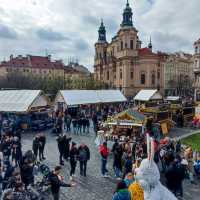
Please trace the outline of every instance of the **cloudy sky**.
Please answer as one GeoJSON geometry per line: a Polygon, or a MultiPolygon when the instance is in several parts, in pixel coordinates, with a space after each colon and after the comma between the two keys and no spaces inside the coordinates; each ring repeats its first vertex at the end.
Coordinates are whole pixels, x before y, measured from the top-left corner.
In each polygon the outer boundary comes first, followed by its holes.
{"type": "MultiPolygon", "coordinates": [[[[100,23],[100,19],[103,18],[107,29],[107,37],[109,41],[115,34],[118,30],[122,19],[122,13],[127,0],[0,0],[0,60],[8,59],[10,54],[18,55],[21,54],[45,55],[45,52],[52,54],[53,58],[60,59],[67,63],[69,57],[77,57],[80,61],[80,63],[86,65],[92,72],[93,68],[94,44],[97,40],[97,31],[100,23]]],[[[154,51],[159,50],[169,52],[180,51],[180,50],[193,53],[192,43],[200,37],[200,14],[199,10],[200,6],[200,0],[129,0],[133,11],[134,26],[139,30],[139,35],[144,47],[148,44],[149,36],[152,36],[154,51]]]]}

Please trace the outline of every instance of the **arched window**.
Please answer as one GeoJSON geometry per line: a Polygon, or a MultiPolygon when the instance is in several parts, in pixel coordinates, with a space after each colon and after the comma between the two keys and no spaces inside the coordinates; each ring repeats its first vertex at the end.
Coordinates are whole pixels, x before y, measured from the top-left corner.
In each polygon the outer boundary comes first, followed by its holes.
{"type": "Polygon", "coordinates": [[[120,79],[122,79],[123,78],[122,69],[120,69],[120,79]]]}
{"type": "Polygon", "coordinates": [[[121,41],[121,50],[123,50],[123,41],[121,41]]]}
{"type": "Polygon", "coordinates": [[[152,85],[155,85],[155,73],[153,71],[151,79],[152,85]]]}
{"type": "Polygon", "coordinates": [[[144,86],[146,79],[146,77],[144,72],[141,73],[141,79],[140,77],[141,81],[140,79],[141,84],[143,84],[144,86]]]}
{"type": "Polygon", "coordinates": [[[199,53],[198,52],[198,47],[196,45],[195,50],[195,54],[199,53]]]}
{"type": "Polygon", "coordinates": [[[133,40],[130,40],[130,49],[133,49],[133,40]]]}
{"type": "Polygon", "coordinates": [[[134,78],[134,74],[133,71],[131,71],[130,76],[131,80],[132,79],[134,78]]]}
{"type": "Polygon", "coordinates": [[[109,71],[107,71],[107,80],[109,80],[109,71]]]}

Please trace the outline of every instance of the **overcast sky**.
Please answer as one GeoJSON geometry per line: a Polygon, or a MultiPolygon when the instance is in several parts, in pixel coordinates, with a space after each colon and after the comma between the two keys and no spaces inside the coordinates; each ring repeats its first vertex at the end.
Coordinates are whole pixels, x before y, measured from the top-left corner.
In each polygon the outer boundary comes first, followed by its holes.
{"type": "MultiPolygon", "coordinates": [[[[97,31],[100,23],[100,19],[103,18],[106,26],[108,42],[114,36],[119,29],[120,24],[122,20],[122,13],[127,0],[0,0],[0,60],[8,59],[10,54],[18,55],[21,54],[45,55],[46,50],[50,54],[56,59],[63,59],[66,64],[68,58],[74,56],[80,60],[80,63],[86,65],[92,72],[93,68],[94,45],[98,37],[97,31]]],[[[133,9],[133,16],[134,26],[139,30],[139,36],[143,43],[143,48],[148,44],[149,36],[152,36],[153,47],[155,51],[159,50],[169,52],[180,51],[193,52],[193,42],[200,37],[200,0],[129,0],[130,4],[133,9]]]]}

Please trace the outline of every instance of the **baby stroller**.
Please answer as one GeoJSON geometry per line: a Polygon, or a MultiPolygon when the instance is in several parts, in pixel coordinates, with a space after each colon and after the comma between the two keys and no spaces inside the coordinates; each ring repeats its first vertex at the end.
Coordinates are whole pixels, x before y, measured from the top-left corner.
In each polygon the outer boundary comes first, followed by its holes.
{"type": "Polygon", "coordinates": [[[198,178],[200,178],[200,160],[198,160],[194,162],[194,170],[198,178]]]}

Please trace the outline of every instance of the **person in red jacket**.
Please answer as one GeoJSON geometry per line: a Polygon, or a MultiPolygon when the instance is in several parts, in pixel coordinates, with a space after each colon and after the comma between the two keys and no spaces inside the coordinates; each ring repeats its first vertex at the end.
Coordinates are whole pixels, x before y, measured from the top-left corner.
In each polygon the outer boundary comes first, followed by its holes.
{"type": "Polygon", "coordinates": [[[108,177],[107,172],[108,174],[107,166],[106,168],[107,162],[107,161],[109,154],[109,150],[107,146],[107,143],[105,142],[104,141],[103,145],[100,146],[101,163],[101,171],[102,175],[104,178],[108,177]]]}

